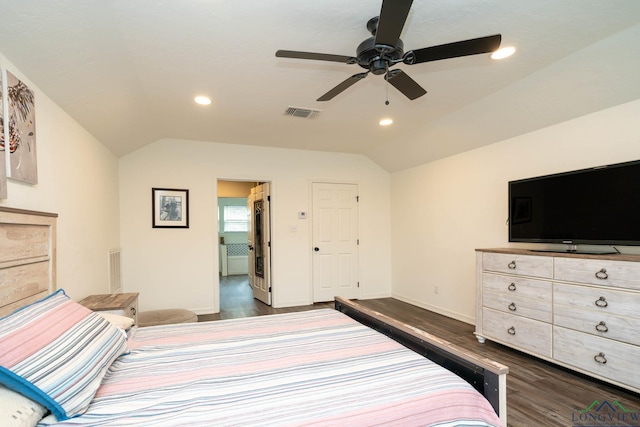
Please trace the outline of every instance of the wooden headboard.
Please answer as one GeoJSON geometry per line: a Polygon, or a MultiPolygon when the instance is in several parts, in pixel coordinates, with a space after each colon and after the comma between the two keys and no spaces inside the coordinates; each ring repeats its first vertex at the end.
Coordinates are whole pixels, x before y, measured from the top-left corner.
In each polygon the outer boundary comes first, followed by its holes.
{"type": "Polygon", "coordinates": [[[47,295],[56,289],[56,230],[57,214],[0,207],[0,318],[19,308],[37,300],[47,295]]]}

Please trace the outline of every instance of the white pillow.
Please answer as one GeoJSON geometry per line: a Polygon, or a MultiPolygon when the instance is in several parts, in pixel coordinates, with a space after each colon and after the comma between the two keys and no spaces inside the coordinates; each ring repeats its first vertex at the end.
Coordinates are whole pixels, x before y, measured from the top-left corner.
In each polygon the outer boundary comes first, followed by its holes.
{"type": "Polygon", "coordinates": [[[8,389],[0,384],[0,425],[4,427],[33,427],[39,422],[47,411],[45,407],[33,401],[18,393],[8,389]]]}
{"type": "Polygon", "coordinates": [[[95,312],[118,328],[125,330],[127,330],[132,327],[134,323],[134,319],[128,317],[117,315],[112,313],[97,311],[95,312]]]}

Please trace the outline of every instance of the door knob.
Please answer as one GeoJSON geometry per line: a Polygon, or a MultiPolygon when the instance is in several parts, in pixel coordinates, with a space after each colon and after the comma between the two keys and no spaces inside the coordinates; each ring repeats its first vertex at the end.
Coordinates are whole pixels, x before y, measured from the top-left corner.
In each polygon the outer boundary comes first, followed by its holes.
{"type": "Polygon", "coordinates": [[[319,251],[319,248],[318,247],[314,247],[314,251],[317,251],[315,252],[319,251]]]}

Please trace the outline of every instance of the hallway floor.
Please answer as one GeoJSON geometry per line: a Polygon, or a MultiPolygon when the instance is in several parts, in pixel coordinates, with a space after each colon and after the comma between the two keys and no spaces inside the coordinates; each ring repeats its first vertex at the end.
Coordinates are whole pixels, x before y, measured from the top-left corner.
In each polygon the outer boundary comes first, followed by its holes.
{"type": "Polygon", "coordinates": [[[306,306],[292,307],[277,309],[267,305],[253,298],[252,290],[249,284],[247,275],[220,276],[220,313],[198,316],[198,321],[205,321],[238,318],[271,314],[311,310],[321,308],[333,308],[333,302],[325,303],[320,303],[306,306]]]}

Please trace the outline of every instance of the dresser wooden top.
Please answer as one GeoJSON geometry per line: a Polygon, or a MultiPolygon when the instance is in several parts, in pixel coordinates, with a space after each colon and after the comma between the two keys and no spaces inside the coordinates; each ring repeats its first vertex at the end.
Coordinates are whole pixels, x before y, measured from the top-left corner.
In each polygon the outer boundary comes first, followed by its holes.
{"type": "Polygon", "coordinates": [[[102,311],[123,309],[132,304],[139,295],[139,293],[134,293],[105,294],[91,295],[78,302],[82,305],[92,310],[102,311]]]}
{"type": "Polygon", "coordinates": [[[562,252],[554,252],[550,250],[535,250],[515,248],[488,248],[484,249],[476,249],[477,252],[501,253],[506,254],[531,255],[537,256],[558,257],[572,258],[593,259],[640,262],[640,255],[626,254],[592,254],[584,253],[562,252]]]}

